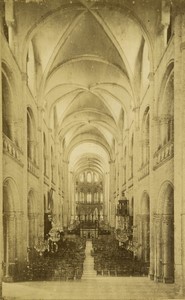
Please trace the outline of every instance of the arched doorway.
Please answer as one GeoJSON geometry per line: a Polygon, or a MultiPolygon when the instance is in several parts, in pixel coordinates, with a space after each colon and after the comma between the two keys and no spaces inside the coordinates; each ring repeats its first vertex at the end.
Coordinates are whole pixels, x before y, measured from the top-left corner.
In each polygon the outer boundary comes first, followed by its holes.
{"type": "Polygon", "coordinates": [[[16,266],[18,254],[18,239],[15,237],[18,236],[20,230],[19,226],[19,222],[17,220],[17,216],[16,211],[20,212],[19,205],[19,196],[16,184],[15,183],[11,178],[9,178],[4,181],[3,188],[3,238],[4,248],[3,259],[4,265],[3,263],[4,269],[4,280],[6,281],[10,281],[13,279],[16,272],[16,266]],[[16,208],[15,206],[16,203],[16,208]]]}
{"type": "Polygon", "coordinates": [[[170,283],[174,282],[174,190],[172,184],[167,181],[162,185],[159,195],[158,209],[158,213],[155,217],[155,277],[157,281],[162,281],[166,283],[170,283]]]}

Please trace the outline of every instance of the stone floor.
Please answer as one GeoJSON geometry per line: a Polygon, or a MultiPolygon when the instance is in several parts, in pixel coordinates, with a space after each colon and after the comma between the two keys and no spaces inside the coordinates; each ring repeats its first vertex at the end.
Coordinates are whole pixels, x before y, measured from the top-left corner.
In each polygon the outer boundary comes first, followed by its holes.
{"type": "Polygon", "coordinates": [[[152,300],[157,299],[185,299],[185,298],[175,293],[175,286],[171,284],[154,283],[154,282],[145,277],[107,277],[97,276],[93,268],[93,259],[90,255],[92,245],[91,242],[87,242],[86,251],[86,258],[84,264],[84,273],[82,278],[80,281],[60,282],[48,281],[50,282],[35,282],[13,283],[3,283],[3,299],[18,299],[31,300],[36,299],[43,300],[47,299],[58,300],[88,300],[121,300],[148,299],[152,300]]]}

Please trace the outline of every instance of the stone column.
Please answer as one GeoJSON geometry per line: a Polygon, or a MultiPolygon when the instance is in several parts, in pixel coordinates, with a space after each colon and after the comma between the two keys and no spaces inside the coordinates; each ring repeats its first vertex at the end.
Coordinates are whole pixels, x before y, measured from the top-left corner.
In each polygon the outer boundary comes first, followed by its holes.
{"type": "Polygon", "coordinates": [[[9,43],[10,49],[11,49],[13,53],[14,51],[14,28],[15,24],[14,15],[14,4],[13,0],[9,0],[5,2],[5,20],[8,27],[9,43]]]}
{"type": "Polygon", "coordinates": [[[37,127],[38,133],[38,141],[40,141],[38,144],[38,158],[39,174],[39,178],[38,182],[39,186],[38,197],[40,200],[38,203],[37,207],[38,211],[38,218],[37,223],[38,225],[37,238],[44,238],[44,174],[44,160],[43,151],[44,147],[43,132],[43,119],[44,111],[42,107],[40,106],[38,109],[38,129],[37,127]]]}
{"type": "MultiPolygon", "coordinates": [[[[27,250],[25,254],[25,249],[22,248],[21,245],[23,241],[24,238],[23,225],[26,227],[27,227],[27,221],[25,225],[24,220],[24,213],[21,211],[16,211],[15,214],[15,224],[16,242],[16,250],[17,248],[16,257],[17,257],[19,262],[23,262],[26,257],[27,252],[27,250]]],[[[26,242],[26,250],[27,248],[27,240],[26,242]]]]}
{"type": "Polygon", "coordinates": [[[119,166],[118,164],[119,172],[119,197],[120,199],[122,195],[122,191],[123,177],[123,141],[121,141],[123,140],[119,141],[118,147],[119,151],[118,160],[119,166]]]}
{"type": "Polygon", "coordinates": [[[162,250],[161,235],[161,216],[157,215],[155,217],[155,246],[154,244],[155,250],[155,273],[154,277],[155,281],[160,282],[162,279],[162,259],[161,254],[162,250]]]}
{"type": "Polygon", "coordinates": [[[23,107],[22,110],[23,115],[21,116],[22,118],[22,123],[18,123],[22,130],[22,134],[21,138],[22,142],[22,149],[24,154],[23,159],[22,181],[21,192],[22,192],[21,197],[22,204],[23,206],[19,216],[17,216],[21,218],[17,221],[21,220],[20,227],[21,229],[19,233],[21,237],[21,241],[18,245],[20,256],[22,261],[25,261],[27,257],[27,223],[28,201],[27,202],[28,195],[28,189],[27,185],[28,181],[27,182],[28,167],[27,146],[27,104],[26,106],[27,98],[27,74],[23,72],[22,71],[21,78],[22,80],[20,88],[20,95],[18,96],[22,97],[22,101],[21,102],[23,107]]]}
{"type": "Polygon", "coordinates": [[[103,195],[104,199],[103,200],[103,210],[104,220],[107,220],[108,210],[108,204],[109,200],[108,193],[108,174],[106,171],[105,176],[104,186],[103,195]]]}
{"type": "Polygon", "coordinates": [[[155,217],[151,218],[151,215],[150,217],[150,256],[149,260],[150,258],[150,263],[149,276],[151,280],[154,280],[155,268],[155,260],[154,262],[155,256],[155,245],[154,241],[155,231],[155,217]]]}
{"type": "Polygon", "coordinates": [[[29,227],[28,234],[29,234],[28,245],[29,247],[33,248],[35,244],[35,220],[36,216],[35,213],[29,213],[28,218],[29,225],[27,226],[29,227]]]}
{"type": "Polygon", "coordinates": [[[64,196],[63,213],[64,223],[64,227],[67,228],[69,220],[69,207],[68,190],[68,176],[69,176],[68,172],[68,168],[69,162],[67,161],[63,161],[64,165],[64,196]]]}
{"type": "Polygon", "coordinates": [[[115,178],[115,172],[114,167],[115,169],[114,162],[112,159],[110,162],[109,160],[110,170],[110,178],[109,195],[110,195],[109,198],[110,206],[109,204],[110,209],[109,214],[109,219],[110,225],[111,227],[115,227],[115,202],[114,195],[115,181],[114,176],[115,178]]]}
{"type": "Polygon", "coordinates": [[[7,281],[12,281],[12,276],[14,275],[11,270],[12,270],[12,265],[14,264],[16,255],[16,245],[15,240],[16,242],[15,235],[15,216],[14,212],[9,212],[4,215],[5,221],[5,225],[6,229],[5,234],[6,238],[5,239],[6,244],[5,247],[5,251],[4,255],[5,259],[5,273],[4,280],[7,281]]]}
{"type": "Polygon", "coordinates": [[[61,218],[60,220],[61,212],[61,203],[60,186],[60,175],[59,168],[60,168],[59,164],[60,160],[59,153],[59,143],[55,141],[54,142],[54,156],[53,173],[53,177],[55,185],[56,193],[56,199],[55,199],[57,207],[56,214],[57,212],[57,224],[60,224],[61,226],[61,218]]]}
{"type": "Polygon", "coordinates": [[[161,145],[165,145],[168,141],[170,137],[168,137],[168,129],[169,121],[170,123],[172,116],[168,114],[163,114],[165,115],[161,115],[159,119],[160,125],[160,133],[161,133],[160,135],[161,139],[160,143],[161,145]]]}
{"type": "Polygon", "coordinates": [[[150,144],[149,153],[149,170],[150,174],[149,179],[149,185],[150,207],[150,242],[150,266],[149,275],[151,280],[154,280],[154,276],[156,273],[156,266],[155,262],[156,256],[156,244],[154,240],[155,239],[156,241],[156,235],[155,228],[156,218],[157,216],[153,214],[156,212],[156,206],[155,208],[157,194],[156,196],[156,187],[154,183],[155,181],[155,173],[153,169],[153,156],[157,148],[157,144],[158,142],[157,138],[158,134],[158,122],[156,108],[156,99],[158,99],[158,89],[156,83],[156,79],[153,72],[151,72],[148,77],[150,82],[150,91],[149,95],[150,99],[149,122],[149,146],[150,144]]]}
{"type": "Polygon", "coordinates": [[[71,215],[74,220],[75,218],[76,213],[75,210],[75,187],[74,176],[73,172],[70,173],[71,177],[70,175],[71,181],[70,179],[71,184],[70,185],[71,193],[71,197],[70,201],[71,205],[70,203],[71,209],[71,215]]]}
{"type": "Polygon", "coordinates": [[[30,156],[29,158],[30,158],[32,162],[35,162],[36,159],[35,154],[35,144],[36,144],[34,140],[31,140],[29,141],[30,153],[29,152],[30,156]]]}
{"type": "Polygon", "coordinates": [[[171,215],[164,215],[162,218],[162,230],[163,250],[163,281],[166,283],[172,283],[174,280],[174,235],[173,220],[173,216],[171,215]]]}
{"type": "Polygon", "coordinates": [[[142,233],[143,231],[142,238],[142,257],[144,262],[148,262],[149,260],[149,251],[150,247],[149,242],[149,216],[147,213],[146,215],[142,215],[142,233]]]}
{"type": "Polygon", "coordinates": [[[126,149],[126,159],[125,163],[126,171],[126,190],[128,190],[128,186],[129,172],[129,129],[125,129],[125,139],[126,143],[125,141],[126,149]]]}
{"type": "Polygon", "coordinates": [[[137,253],[138,258],[141,259],[142,257],[143,242],[142,237],[142,226],[143,228],[142,219],[142,215],[140,215],[138,214],[136,218],[137,222],[137,241],[138,245],[142,245],[140,246],[142,247],[138,248],[137,253]]]}

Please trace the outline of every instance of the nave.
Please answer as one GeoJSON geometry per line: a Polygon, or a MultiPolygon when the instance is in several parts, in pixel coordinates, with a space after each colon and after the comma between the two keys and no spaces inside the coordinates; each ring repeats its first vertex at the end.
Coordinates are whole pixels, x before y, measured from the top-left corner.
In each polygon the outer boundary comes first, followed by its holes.
{"type": "Polygon", "coordinates": [[[148,297],[177,297],[185,294],[185,120],[185,0],[4,0],[0,1],[0,158],[0,291],[2,283],[4,297],[48,299],[82,297],[122,299],[123,294],[127,298],[148,297]]]}
{"type": "Polygon", "coordinates": [[[80,281],[48,281],[12,283],[3,283],[3,300],[11,300],[22,299],[26,300],[43,299],[67,300],[94,299],[99,300],[140,299],[183,299],[183,297],[179,295],[175,288],[175,284],[168,285],[168,286],[161,283],[154,283],[153,281],[149,281],[147,277],[124,277],[124,279],[121,277],[99,276],[96,273],[94,269],[94,264],[91,252],[93,248],[91,241],[87,241],[86,245],[84,266],[84,270],[82,278],[80,281]]]}

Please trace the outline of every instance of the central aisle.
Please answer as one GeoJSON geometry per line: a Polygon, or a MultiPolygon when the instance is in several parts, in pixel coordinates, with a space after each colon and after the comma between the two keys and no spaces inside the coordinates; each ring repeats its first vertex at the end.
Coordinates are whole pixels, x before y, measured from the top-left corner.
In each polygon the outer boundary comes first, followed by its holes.
{"type": "Polygon", "coordinates": [[[87,279],[95,279],[97,275],[95,270],[94,269],[94,259],[91,255],[92,246],[92,242],[91,241],[87,241],[86,244],[85,254],[86,256],[84,263],[84,269],[82,277],[82,280],[87,279]]]}
{"type": "Polygon", "coordinates": [[[96,300],[115,300],[132,299],[139,300],[148,299],[152,300],[163,299],[184,299],[175,293],[175,287],[173,284],[167,285],[160,283],[155,283],[147,278],[145,277],[123,277],[97,276],[94,267],[94,260],[91,255],[92,245],[92,241],[87,241],[85,251],[86,257],[84,263],[84,272],[81,280],[67,281],[53,281],[8,283],[3,283],[3,299],[6,300],[47,300],[96,300]]]}

